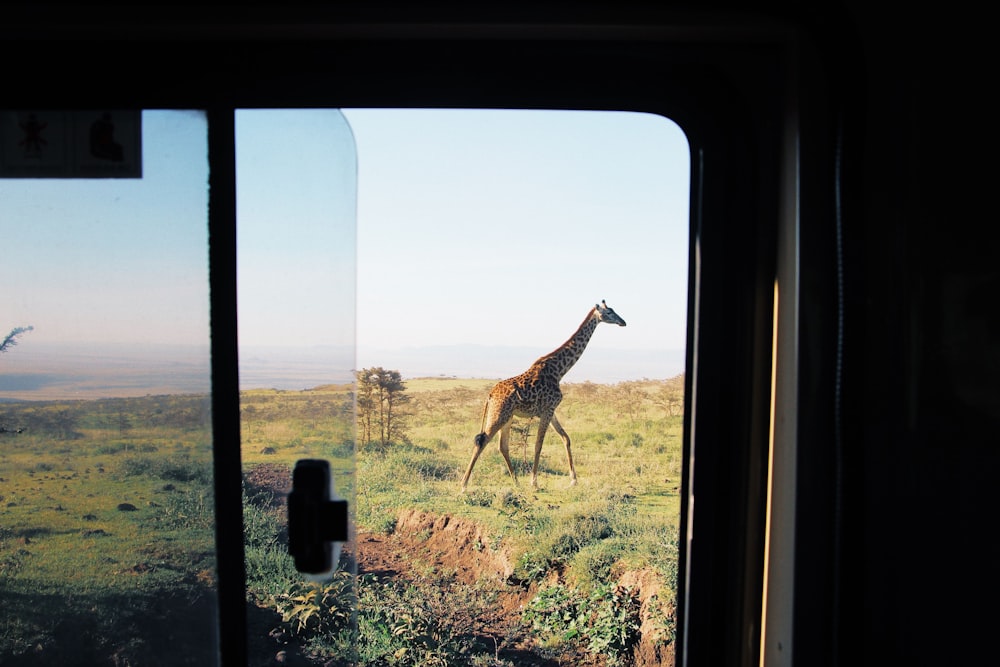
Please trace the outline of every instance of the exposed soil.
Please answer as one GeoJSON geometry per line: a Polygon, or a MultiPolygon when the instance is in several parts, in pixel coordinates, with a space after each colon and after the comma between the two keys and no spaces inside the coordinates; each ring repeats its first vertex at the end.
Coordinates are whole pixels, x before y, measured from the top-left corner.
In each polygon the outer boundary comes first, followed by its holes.
{"type": "Polygon", "coordinates": [[[458,584],[488,589],[494,598],[493,604],[485,609],[478,609],[465,621],[482,639],[494,641],[498,657],[526,667],[556,667],[574,665],[585,667],[603,664],[584,653],[563,652],[559,655],[547,655],[538,647],[521,622],[522,609],[534,595],[535,587],[527,588],[509,582],[515,568],[511,555],[502,545],[494,545],[479,525],[463,519],[430,514],[414,510],[404,510],[398,516],[396,528],[391,536],[363,533],[358,535],[358,574],[372,574],[412,580],[433,572],[455,580],[458,584]]]}
{"type": "Polygon", "coordinates": [[[288,492],[292,486],[292,474],[287,465],[279,464],[260,464],[245,472],[244,479],[248,495],[253,496],[262,493],[272,494],[272,505],[277,506],[283,506],[288,492]]]}
{"type": "MultiPolygon", "coordinates": [[[[500,658],[525,667],[602,667],[606,662],[582,652],[562,652],[556,656],[541,649],[521,621],[523,608],[535,594],[537,585],[526,587],[512,580],[515,560],[503,544],[493,544],[480,525],[464,519],[404,509],[398,516],[395,531],[390,535],[361,532],[356,535],[358,573],[411,581],[440,577],[459,585],[485,587],[493,597],[494,603],[486,609],[471,610],[465,625],[485,640],[492,640],[500,658]]],[[[290,472],[283,466],[264,464],[247,474],[248,485],[254,489],[273,491],[275,504],[282,504],[290,483],[290,472]]],[[[638,591],[644,621],[641,631],[645,639],[655,634],[648,619],[649,600],[662,586],[653,571],[623,572],[618,581],[638,591]]],[[[652,641],[641,641],[635,650],[634,663],[637,667],[674,664],[673,646],[655,646],[652,641]]],[[[266,610],[252,611],[251,631],[265,634],[278,623],[266,610]]],[[[286,644],[285,651],[270,664],[309,664],[286,644]]],[[[274,638],[260,637],[250,641],[274,656],[274,638]]]]}

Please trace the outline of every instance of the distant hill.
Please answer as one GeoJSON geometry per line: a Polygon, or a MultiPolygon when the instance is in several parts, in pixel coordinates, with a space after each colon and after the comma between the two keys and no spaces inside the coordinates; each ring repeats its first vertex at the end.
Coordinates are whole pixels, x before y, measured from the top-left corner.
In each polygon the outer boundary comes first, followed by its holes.
{"type": "Polygon", "coordinates": [[[120,344],[66,344],[36,343],[17,346],[16,353],[5,354],[0,361],[0,400],[54,400],[141,396],[149,394],[175,394],[208,393],[211,387],[209,350],[207,346],[120,344]]]}
{"type": "MultiPolygon", "coordinates": [[[[360,348],[358,354],[358,367],[380,366],[400,371],[404,378],[446,376],[473,378],[506,378],[523,372],[536,358],[552,350],[526,347],[494,347],[470,345],[404,348],[395,350],[368,350],[360,348]]],[[[647,378],[664,379],[678,375],[684,371],[684,350],[629,350],[599,347],[588,350],[564,378],[566,382],[593,382],[607,384],[647,378]]]]}
{"type": "MultiPolygon", "coordinates": [[[[155,394],[208,393],[211,388],[208,346],[82,344],[78,345],[32,344],[17,347],[16,354],[5,354],[0,362],[0,400],[39,400],[136,396],[155,394]]],[[[304,348],[252,347],[241,349],[240,384],[242,389],[263,388],[297,390],[352,381],[354,369],[377,366],[400,371],[404,378],[430,377],[503,378],[518,374],[549,349],[462,345],[403,348],[392,350],[359,349],[356,355],[350,347],[327,346],[304,348]]],[[[598,346],[587,352],[565,378],[565,382],[592,382],[608,384],[629,380],[670,378],[684,372],[684,353],[680,350],[625,350],[598,346]]]]}

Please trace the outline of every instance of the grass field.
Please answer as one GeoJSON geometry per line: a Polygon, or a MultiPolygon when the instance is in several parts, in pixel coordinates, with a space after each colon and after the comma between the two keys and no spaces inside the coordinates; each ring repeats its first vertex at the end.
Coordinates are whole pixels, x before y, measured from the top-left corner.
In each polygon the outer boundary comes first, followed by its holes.
{"type": "MultiPolygon", "coordinates": [[[[585,545],[583,559],[599,548],[635,567],[654,564],[670,571],[670,563],[656,560],[672,551],[660,548],[663,543],[675,541],[679,515],[682,420],[679,398],[682,388],[681,381],[625,383],[613,386],[590,384],[565,385],[560,420],[572,439],[579,484],[570,488],[563,441],[550,429],[543,447],[537,492],[529,485],[537,421],[516,421],[511,436],[511,455],[519,480],[513,484],[494,440],[477,462],[466,494],[460,493],[459,482],[471,456],[474,435],[480,431],[483,400],[493,382],[447,379],[419,379],[406,382],[412,401],[408,406],[408,440],[384,451],[358,452],[358,523],[371,530],[387,529],[401,508],[414,508],[472,518],[525,551],[548,549],[546,541],[562,531],[575,532],[581,516],[608,516],[614,527],[615,539],[601,538],[598,545],[585,545]]],[[[561,558],[571,554],[539,554],[561,558]]]]}
{"type": "MultiPolygon", "coordinates": [[[[615,661],[613,630],[621,625],[622,602],[612,588],[625,571],[652,570],[672,585],[659,596],[661,626],[670,628],[677,557],[683,397],[683,378],[604,385],[566,384],[559,418],[571,437],[579,484],[570,488],[562,440],[551,430],[543,448],[537,492],[528,484],[534,437],[533,422],[516,423],[510,449],[520,483],[513,484],[493,441],[479,460],[465,495],[459,491],[491,381],[435,378],[406,380],[405,438],[388,446],[354,449],[353,400],[349,386],[329,386],[301,392],[265,390],[244,392],[241,397],[243,470],[290,470],[297,459],[319,457],[332,460],[337,490],[351,502],[358,530],[391,535],[400,512],[413,509],[461,518],[483,527],[492,545],[503,544],[517,562],[510,585],[531,586],[541,600],[525,617],[553,651],[577,634],[615,661]],[[561,627],[553,618],[577,609],[582,629],[561,627]]],[[[0,665],[31,659],[32,664],[211,664],[214,659],[215,574],[209,398],[183,395],[118,399],[0,404],[0,596],[0,665]]],[[[376,664],[390,653],[397,664],[434,664],[426,654],[405,650],[430,617],[402,629],[363,610],[396,594],[401,605],[419,592],[366,580],[326,591],[322,606],[314,589],[303,589],[286,553],[282,512],[266,491],[251,487],[245,506],[249,599],[258,610],[270,610],[261,622],[282,625],[318,663],[350,644],[357,664],[376,664]],[[296,609],[315,609],[308,623],[297,624],[296,609]],[[362,610],[344,612],[360,598],[362,610]]],[[[437,657],[471,653],[452,630],[438,627],[437,657]]],[[[456,664],[508,664],[485,655],[456,664]]]]}
{"type": "Polygon", "coordinates": [[[0,407],[0,420],[9,431],[0,435],[0,586],[4,603],[0,618],[0,663],[28,658],[34,664],[154,664],[157,655],[174,654],[177,646],[188,647],[173,664],[202,664],[213,655],[215,552],[208,397],[201,396],[166,396],[137,399],[14,404],[0,407]]]}

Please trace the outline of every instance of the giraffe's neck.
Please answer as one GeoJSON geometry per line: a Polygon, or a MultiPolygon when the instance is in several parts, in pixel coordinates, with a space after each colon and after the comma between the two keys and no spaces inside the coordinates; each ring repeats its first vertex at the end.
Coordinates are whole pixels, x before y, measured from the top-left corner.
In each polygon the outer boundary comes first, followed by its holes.
{"type": "Polygon", "coordinates": [[[581,357],[589,342],[599,322],[596,312],[593,308],[586,318],[576,331],[565,343],[555,350],[539,359],[535,364],[543,364],[545,373],[559,381],[581,357]]]}

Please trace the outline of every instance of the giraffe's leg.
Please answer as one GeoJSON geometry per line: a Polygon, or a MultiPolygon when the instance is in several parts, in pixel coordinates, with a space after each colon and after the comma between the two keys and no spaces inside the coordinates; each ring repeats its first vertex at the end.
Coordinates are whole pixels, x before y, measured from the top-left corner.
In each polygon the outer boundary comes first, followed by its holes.
{"type": "Polygon", "coordinates": [[[462,481],[462,491],[465,492],[474,466],[479,457],[489,443],[498,431],[505,431],[511,419],[507,419],[508,423],[501,426],[499,423],[493,424],[484,432],[476,436],[475,441],[475,445],[469,465],[462,481]]]}
{"type": "Polygon", "coordinates": [[[543,414],[539,416],[539,422],[536,440],[532,473],[531,484],[534,489],[538,489],[537,478],[537,473],[539,465],[540,456],[545,436],[552,414],[543,414]]]}
{"type": "Polygon", "coordinates": [[[514,483],[516,484],[517,480],[509,454],[509,444],[510,422],[501,429],[500,434],[499,449],[506,463],[509,472],[514,483]]]}
{"type": "Polygon", "coordinates": [[[476,437],[475,445],[469,465],[462,481],[462,493],[466,492],[468,482],[475,464],[485,447],[493,436],[493,433],[487,434],[483,433],[476,437]]]}
{"type": "Polygon", "coordinates": [[[559,422],[554,413],[552,419],[552,426],[564,441],[568,462],[570,474],[570,486],[573,486],[577,484],[577,479],[571,449],[571,442],[570,438],[559,422]]]}
{"type": "Polygon", "coordinates": [[[502,431],[501,442],[501,449],[512,476],[513,470],[507,452],[508,428],[514,415],[514,402],[511,396],[516,392],[510,381],[504,381],[494,386],[484,406],[483,419],[483,431],[474,437],[475,447],[467,470],[462,481],[462,491],[465,492],[474,466],[485,447],[497,433],[502,431]]]}

